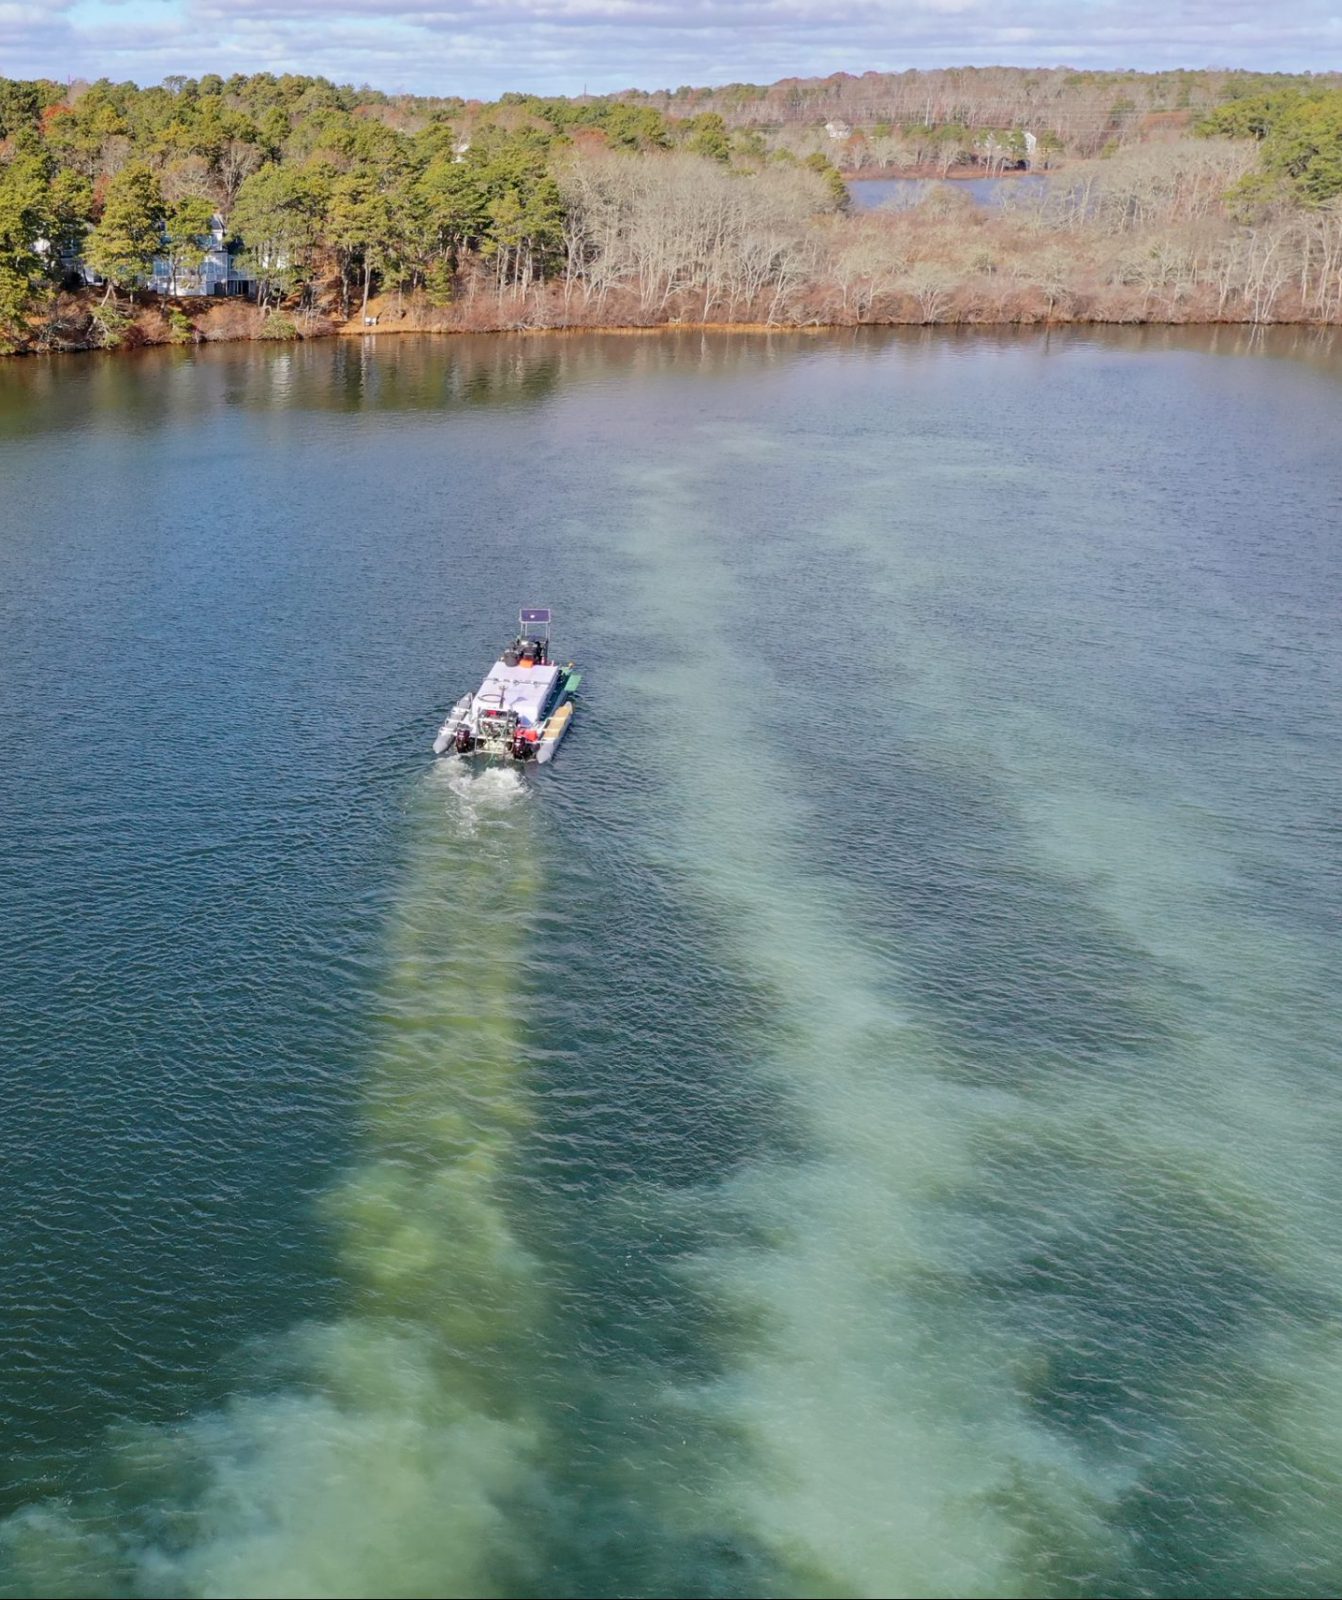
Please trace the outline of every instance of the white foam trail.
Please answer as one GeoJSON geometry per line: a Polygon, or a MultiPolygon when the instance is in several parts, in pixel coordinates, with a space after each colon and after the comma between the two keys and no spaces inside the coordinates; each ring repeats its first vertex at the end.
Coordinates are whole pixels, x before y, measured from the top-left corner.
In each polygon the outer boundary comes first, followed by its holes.
{"type": "Polygon", "coordinates": [[[723,1234],[731,1216],[757,1244],[722,1245],[690,1268],[698,1285],[743,1335],[724,1339],[725,1375],[674,1402],[715,1421],[739,1447],[675,1496],[675,1515],[693,1526],[744,1533],[773,1553],[785,1592],[801,1594],[1007,1594],[1035,1592],[1047,1572],[1085,1573],[1110,1552],[1102,1511],[1115,1487],[1026,1414],[1012,1372],[1030,1353],[966,1316],[974,1301],[964,1282],[973,1254],[957,1204],[974,1186],[974,1142],[1002,1107],[948,1082],[935,1038],[890,1002],[888,973],[846,926],[838,893],[804,871],[803,820],[789,802],[790,778],[767,744],[705,739],[703,714],[728,703],[748,714],[757,664],[728,649],[731,581],[710,536],[712,516],[686,495],[695,475],[668,470],[643,478],[620,555],[633,559],[637,588],[629,609],[660,641],[655,670],[625,669],[622,688],[656,736],[638,758],[658,765],[659,799],[677,834],[676,860],[727,928],[732,956],[774,996],[776,1031],[784,1042],[757,1063],[784,1090],[810,1152],[802,1162],[755,1164],[711,1200],[723,1234]]]}
{"type": "Polygon", "coordinates": [[[284,1358],[299,1380],[280,1393],[246,1397],[175,1430],[137,1430],[112,1445],[109,1475],[142,1490],[136,1526],[113,1523],[96,1507],[21,1513],[0,1530],[0,1548],[23,1593],[88,1592],[95,1586],[143,1594],[209,1596],[513,1593],[526,1581],[526,1550],[507,1513],[535,1488],[539,1430],[524,1378],[526,1333],[539,1311],[535,1264],[513,1233],[501,1196],[515,1137],[528,1118],[518,974],[537,877],[522,786],[515,771],[476,773],[444,763],[415,792],[411,857],[393,919],[380,1048],[370,1077],[366,1113],[369,1156],[331,1195],[355,1302],[348,1317],[293,1334],[284,1358]]]}

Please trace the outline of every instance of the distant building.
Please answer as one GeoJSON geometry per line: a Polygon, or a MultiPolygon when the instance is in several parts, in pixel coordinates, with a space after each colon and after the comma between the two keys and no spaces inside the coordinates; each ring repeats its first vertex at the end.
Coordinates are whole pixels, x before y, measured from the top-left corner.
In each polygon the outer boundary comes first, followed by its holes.
{"type": "Polygon", "coordinates": [[[79,249],[70,248],[55,250],[50,240],[40,237],[33,241],[33,250],[42,259],[51,275],[68,288],[82,285],[102,287],[106,280],[86,267],[79,249]]]}
{"type": "Polygon", "coordinates": [[[254,279],[240,267],[239,259],[242,246],[238,240],[230,240],[223,217],[217,213],[211,219],[210,233],[197,237],[196,244],[204,253],[199,266],[173,268],[173,262],[168,255],[156,257],[145,287],[161,294],[187,297],[252,295],[255,288],[254,279]]]}
{"type": "Polygon", "coordinates": [[[825,131],[830,138],[836,141],[846,139],[852,136],[853,130],[851,126],[842,120],[835,119],[827,122],[825,126],[825,131]]]}
{"type": "MultiPolygon", "coordinates": [[[[211,219],[210,232],[197,238],[196,245],[203,253],[199,266],[178,268],[174,277],[172,258],[165,254],[154,259],[151,271],[142,286],[157,293],[185,297],[224,296],[251,296],[256,290],[255,280],[240,265],[242,241],[230,239],[222,216],[216,212],[211,219]]],[[[80,248],[68,248],[57,251],[46,237],[33,240],[33,251],[41,257],[52,275],[69,287],[79,286],[103,287],[107,280],[87,267],[80,248]]],[[[281,258],[272,265],[282,267],[288,263],[281,258]]]]}

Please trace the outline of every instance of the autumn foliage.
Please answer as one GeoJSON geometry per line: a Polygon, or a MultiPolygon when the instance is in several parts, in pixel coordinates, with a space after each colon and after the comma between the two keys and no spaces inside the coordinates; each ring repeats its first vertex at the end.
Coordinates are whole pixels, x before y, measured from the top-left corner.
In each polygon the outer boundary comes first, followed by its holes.
{"type": "Polygon", "coordinates": [[[736,323],[783,325],[877,322],[1342,321],[1342,89],[1335,80],[1220,73],[1110,74],[964,69],[575,100],[508,95],[495,104],[376,94],[297,76],[172,78],[159,86],[0,81],[0,349],[23,349],[316,334],[336,328],[483,328],[736,323]],[[258,292],[254,306],[157,302],[142,289],[153,260],[167,260],[174,284],[200,257],[200,235],[218,211],[258,292]],[[869,213],[850,208],[840,173],[991,174],[1004,184],[1002,204],[978,205],[954,182],[932,183],[916,205],[869,213]],[[97,293],[77,292],[77,272],[98,275],[97,293]]]}

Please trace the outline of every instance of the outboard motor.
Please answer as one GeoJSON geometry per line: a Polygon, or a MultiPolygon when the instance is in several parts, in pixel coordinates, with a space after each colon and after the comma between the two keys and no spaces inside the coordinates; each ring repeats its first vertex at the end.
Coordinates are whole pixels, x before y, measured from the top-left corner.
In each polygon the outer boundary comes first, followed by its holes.
{"type": "Polygon", "coordinates": [[[454,738],[454,745],[457,752],[461,754],[469,753],[473,747],[474,739],[468,727],[462,725],[457,728],[454,738]]]}

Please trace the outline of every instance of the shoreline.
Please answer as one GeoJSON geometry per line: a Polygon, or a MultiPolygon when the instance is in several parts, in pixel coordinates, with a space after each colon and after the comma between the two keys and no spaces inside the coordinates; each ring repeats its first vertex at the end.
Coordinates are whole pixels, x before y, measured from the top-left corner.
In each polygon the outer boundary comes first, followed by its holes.
{"type": "Polygon", "coordinates": [[[763,322],[757,321],[670,321],[648,324],[623,322],[484,326],[398,324],[387,326],[367,326],[350,322],[282,337],[245,333],[199,337],[191,340],[140,337],[112,346],[91,344],[29,349],[0,353],[0,362],[57,356],[121,356],[152,349],[196,350],[213,345],[263,344],[288,346],[337,340],[419,337],[573,337],[587,335],[631,337],[696,333],[817,336],[868,329],[965,330],[1154,329],[1247,329],[1338,330],[1342,323],[1292,318],[1264,321],[1241,317],[1198,318],[1073,316],[1005,317],[958,315],[952,318],[889,317],[848,321],[763,322]]]}

